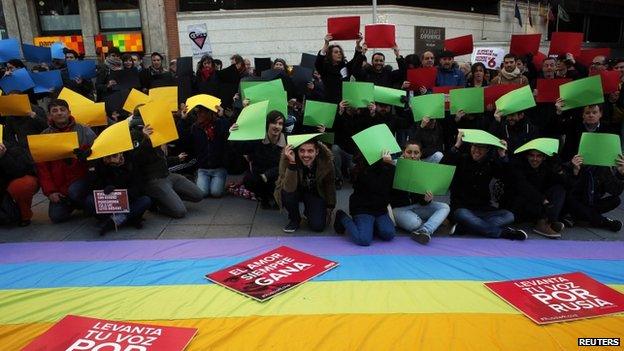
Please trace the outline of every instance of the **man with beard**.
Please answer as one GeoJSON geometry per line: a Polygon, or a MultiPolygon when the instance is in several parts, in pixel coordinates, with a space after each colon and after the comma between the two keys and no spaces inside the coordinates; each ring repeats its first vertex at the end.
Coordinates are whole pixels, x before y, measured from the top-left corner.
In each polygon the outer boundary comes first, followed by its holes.
{"type": "Polygon", "coordinates": [[[436,86],[458,86],[462,87],[466,86],[466,81],[464,73],[455,65],[454,58],[454,53],[450,51],[443,51],[440,56],[440,64],[437,75],[436,80],[436,86]]]}
{"type": "Polygon", "coordinates": [[[508,54],[504,56],[503,69],[500,71],[498,76],[491,81],[490,85],[509,84],[519,84],[524,86],[528,84],[528,80],[526,76],[524,76],[518,67],[517,62],[517,57],[513,54],[508,54]]]}
{"type": "Polygon", "coordinates": [[[385,64],[385,54],[378,52],[373,54],[371,58],[371,65],[370,65],[362,69],[362,62],[366,57],[363,55],[358,56],[353,66],[353,74],[358,81],[362,81],[371,82],[378,86],[393,87],[394,84],[400,82],[400,78],[399,71],[405,71],[405,59],[399,54],[399,49],[396,45],[393,49],[399,69],[398,71],[393,71],[391,66],[385,64]]]}

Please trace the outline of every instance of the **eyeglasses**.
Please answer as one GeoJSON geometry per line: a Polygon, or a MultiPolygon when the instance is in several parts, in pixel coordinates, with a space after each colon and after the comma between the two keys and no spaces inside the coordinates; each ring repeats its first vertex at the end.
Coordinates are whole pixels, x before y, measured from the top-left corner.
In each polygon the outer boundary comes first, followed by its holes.
{"type": "Polygon", "coordinates": [[[605,65],[601,62],[592,62],[591,65],[594,66],[598,66],[605,65]]]}

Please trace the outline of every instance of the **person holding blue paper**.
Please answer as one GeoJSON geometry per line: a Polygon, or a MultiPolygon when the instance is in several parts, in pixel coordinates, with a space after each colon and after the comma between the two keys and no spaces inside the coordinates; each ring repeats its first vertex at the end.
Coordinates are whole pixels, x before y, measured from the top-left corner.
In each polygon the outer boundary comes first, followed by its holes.
{"type": "Polygon", "coordinates": [[[342,210],[337,210],[333,227],[338,234],[347,233],[353,242],[361,246],[369,246],[375,236],[384,241],[391,241],[395,235],[395,227],[388,213],[388,206],[390,202],[394,176],[394,164],[389,152],[385,150],[382,154],[382,159],[369,166],[363,155],[359,152],[354,158],[355,165],[351,172],[351,180],[353,184],[353,192],[349,199],[349,207],[350,217],[342,210]]]}
{"type": "Polygon", "coordinates": [[[95,94],[94,85],[91,79],[83,79],[83,77],[78,76],[71,79],[68,70],[68,63],[78,60],[79,56],[77,52],[73,50],[65,48],[63,49],[65,60],[55,60],[55,67],[60,70],[64,86],[82,95],[91,100],[95,100],[95,94]]]}
{"type": "MultiPolygon", "coordinates": [[[[526,240],[528,236],[525,231],[509,227],[514,221],[513,213],[505,209],[493,207],[491,201],[490,184],[493,178],[505,178],[508,173],[505,168],[509,165],[505,149],[499,147],[494,155],[490,156],[490,145],[475,143],[471,143],[469,153],[460,153],[459,150],[463,143],[463,132],[459,132],[455,144],[442,160],[442,164],[456,165],[456,169],[450,189],[451,195],[451,202],[450,202],[452,217],[456,224],[451,230],[451,234],[458,233],[474,234],[492,238],[504,238],[512,240],[526,240]]],[[[501,145],[506,146],[505,140],[500,140],[501,145]]]]}
{"type": "MultiPolygon", "coordinates": [[[[391,203],[393,215],[397,226],[409,232],[412,239],[421,244],[426,245],[430,240],[432,235],[447,217],[450,211],[450,207],[445,203],[434,201],[433,193],[418,194],[396,189],[392,189],[391,198],[391,203]]],[[[417,141],[411,140],[406,142],[402,154],[402,158],[414,160],[421,160],[422,151],[422,147],[417,141]]]]}

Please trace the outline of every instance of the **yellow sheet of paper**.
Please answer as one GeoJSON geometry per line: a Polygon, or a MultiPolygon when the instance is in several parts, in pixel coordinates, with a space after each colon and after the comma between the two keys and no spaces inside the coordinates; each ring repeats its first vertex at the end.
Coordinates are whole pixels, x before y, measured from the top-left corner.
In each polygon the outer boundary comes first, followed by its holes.
{"type": "Polygon", "coordinates": [[[70,106],[70,107],[75,104],[91,104],[94,102],[93,101],[74,91],[65,87],[61,90],[61,91],[57,99],[61,99],[66,101],[70,106]]]}
{"type": "Polygon", "coordinates": [[[135,89],[132,89],[129,94],[124,104],[123,109],[131,114],[133,113],[136,106],[142,104],[147,104],[152,99],[147,95],[135,89]]]}
{"type": "Polygon", "coordinates": [[[33,159],[36,162],[45,162],[74,157],[73,150],[79,147],[77,132],[67,132],[65,133],[55,133],[32,135],[28,135],[27,138],[29,149],[33,159]]]}
{"type": "Polygon", "coordinates": [[[3,125],[0,124],[0,143],[3,143],[3,125]]]}
{"type": "Polygon", "coordinates": [[[152,127],[154,132],[150,137],[152,145],[155,147],[162,145],[179,138],[172,113],[166,109],[166,103],[159,101],[153,101],[139,108],[144,124],[152,127]]]}
{"type": "Polygon", "coordinates": [[[127,151],[132,149],[133,145],[127,120],[116,123],[106,128],[95,140],[91,148],[92,153],[88,158],[88,160],[92,160],[127,151]]]}
{"type": "Polygon", "coordinates": [[[16,94],[12,95],[0,96],[0,116],[29,116],[29,113],[32,111],[28,95],[22,94],[16,94]]]}
{"type": "Polygon", "coordinates": [[[188,98],[186,101],[187,110],[190,111],[195,107],[199,105],[203,106],[215,112],[218,112],[218,109],[215,107],[221,105],[221,101],[219,98],[206,94],[199,94],[188,98]]]}
{"type": "Polygon", "coordinates": [[[107,116],[104,101],[99,103],[79,104],[70,104],[70,110],[71,114],[75,119],[78,123],[92,127],[97,126],[104,126],[108,124],[107,116]]]}
{"type": "Polygon", "coordinates": [[[159,101],[166,102],[168,107],[169,111],[178,111],[178,86],[168,86],[164,87],[153,88],[149,90],[149,98],[153,101],[159,101]]]}

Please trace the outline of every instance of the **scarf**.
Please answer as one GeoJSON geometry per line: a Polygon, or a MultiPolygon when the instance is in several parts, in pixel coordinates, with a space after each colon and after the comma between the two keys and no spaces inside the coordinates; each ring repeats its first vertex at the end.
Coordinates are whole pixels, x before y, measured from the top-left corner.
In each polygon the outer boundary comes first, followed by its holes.
{"type": "Polygon", "coordinates": [[[215,128],[215,123],[212,121],[207,121],[199,122],[198,120],[197,125],[203,129],[207,136],[208,140],[212,141],[215,137],[216,133],[215,128]]]}
{"type": "Polygon", "coordinates": [[[507,80],[514,80],[518,78],[521,74],[520,70],[516,67],[511,73],[508,72],[504,69],[503,68],[500,72],[503,77],[507,80]]]}
{"type": "Polygon", "coordinates": [[[210,67],[205,67],[201,69],[200,73],[202,81],[208,81],[211,77],[214,72],[214,71],[213,67],[208,66],[210,67]]]}
{"type": "Polygon", "coordinates": [[[164,68],[162,66],[158,69],[156,69],[152,66],[149,67],[150,74],[151,76],[163,74],[164,72],[164,68]]]}
{"type": "Polygon", "coordinates": [[[123,64],[120,58],[110,56],[105,59],[105,64],[110,70],[117,71],[122,69],[123,65],[123,64]]]}

